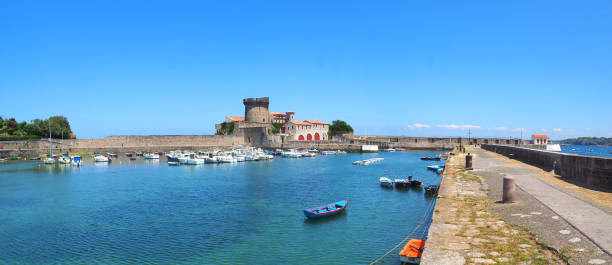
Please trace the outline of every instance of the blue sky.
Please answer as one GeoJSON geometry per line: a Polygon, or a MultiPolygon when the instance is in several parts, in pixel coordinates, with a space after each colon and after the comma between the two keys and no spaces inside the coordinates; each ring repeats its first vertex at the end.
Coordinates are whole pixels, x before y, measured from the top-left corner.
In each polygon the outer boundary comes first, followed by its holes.
{"type": "Polygon", "coordinates": [[[296,119],[345,120],[354,127],[357,134],[467,136],[468,127],[475,136],[519,137],[523,127],[523,134],[544,133],[555,139],[579,136],[612,136],[612,2],[608,1],[317,1],[158,1],[3,1],[0,6],[0,116],[25,120],[60,115],[67,116],[78,138],[101,137],[124,134],[214,134],[214,125],[229,115],[243,115],[242,98],[270,96],[272,111],[296,111],[296,119]]]}

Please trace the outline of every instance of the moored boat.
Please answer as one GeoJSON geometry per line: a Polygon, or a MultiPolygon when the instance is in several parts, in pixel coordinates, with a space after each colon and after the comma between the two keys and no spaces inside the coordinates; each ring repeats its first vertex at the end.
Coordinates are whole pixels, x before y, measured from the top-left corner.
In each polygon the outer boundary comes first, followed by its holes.
{"type": "Polygon", "coordinates": [[[423,160],[428,161],[439,161],[442,159],[439,157],[422,157],[419,159],[423,160]]]}
{"type": "Polygon", "coordinates": [[[344,211],[348,205],[348,200],[344,200],[340,201],[321,206],[317,207],[310,208],[303,210],[305,216],[309,218],[318,218],[325,217],[338,214],[344,211]]]}
{"type": "Polygon", "coordinates": [[[425,241],[418,239],[413,239],[415,238],[408,240],[408,242],[399,253],[401,263],[415,264],[419,264],[424,247],[425,243],[425,241]]]}
{"type": "Polygon", "coordinates": [[[393,181],[390,179],[386,177],[381,177],[379,180],[381,186],[384,187],[388,187],[392,188],[393,186],[393,181]]]}
{"type": "Polygon", "coordinates": [[[95,156],[94,159],[95,162],[109,162],[111,161],[110,158],[106,157],[107,156],[97,155],[99,156],[95,156]]]}
{"type": "Polygon", "coordinates": [[[148,153],[143,155],[144,159],[159,159],[159,154],[154,154],[148,153]]]}
{"type": "Polygon", "coordinates": [[[420,180],[414,180],[413,181],[412,176],[408,176],[408,178],[406,179],[395,179],[394,182],[396,188],[418,187],[420,187],[422,183],[422,181],[420,180]]]}
{"type": "Polygon", "coordinates": [[[432,194],[436,192],[437,192],[438,188],[439,188],[438,185],[429,185],[425,187],[425,192],[428,193],[432,193],[432,194]]]}

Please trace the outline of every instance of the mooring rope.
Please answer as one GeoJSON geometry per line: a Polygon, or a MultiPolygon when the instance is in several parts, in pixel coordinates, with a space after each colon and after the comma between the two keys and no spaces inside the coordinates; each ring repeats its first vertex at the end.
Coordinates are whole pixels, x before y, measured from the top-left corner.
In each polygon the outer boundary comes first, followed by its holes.
{"type": "MultiPolygon", "coordinates": [[[[440,185],[445,175],[441,175],[441,177],[440,181],[438,185],[438,189],[435,192],[432,200],[429,205],[420,223],[401,241],[391,249],[388,251],[383,255],[369,264],[371,265],[375,264],[379,262],[388,255],[400,246],[413,235],[418,228],[426,222],[427,218],[434,208],[434,202],[437,201],[438,192],[440,188],[440,185]]],[[[424,235],[425,231],[425,228],[421,234],[424,235]]],[[[445,164],[445,169],[446,167],[446,163],[448,163],[448,158],[445,164]]]]}

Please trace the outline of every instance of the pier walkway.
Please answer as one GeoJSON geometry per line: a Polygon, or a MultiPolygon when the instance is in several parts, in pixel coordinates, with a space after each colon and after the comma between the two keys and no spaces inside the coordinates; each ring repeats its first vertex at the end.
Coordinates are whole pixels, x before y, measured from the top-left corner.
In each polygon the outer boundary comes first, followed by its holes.
{"type": "Polygon", "coordinates": [[[489,200],[494,202],[501,200],[502,184],[502,179],[504,175],[514,176],[517,189],[518,202],[511,204],[494,203],[489,207],[509,223],[528,227],[538,238],[568,257],[569,263],[582,264],[610,264],[612,248],[612,217],[609,206],[611,193],[588,191],[601,194],[603,204],[570,189],[552,181],[543,181],[547,178],[551,179],[555,178],[553,174],[540,169],[500,155],[477,148],[469,150],[474,153],[473,165],[475,174],[484,176],[489,186],[489,200]]]}

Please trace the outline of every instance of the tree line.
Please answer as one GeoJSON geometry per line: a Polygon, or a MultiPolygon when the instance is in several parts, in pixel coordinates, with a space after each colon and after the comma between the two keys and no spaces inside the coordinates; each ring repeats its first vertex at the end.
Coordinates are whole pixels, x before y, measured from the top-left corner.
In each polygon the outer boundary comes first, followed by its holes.
{"type": "Polygon", "coordinates": [[[69,123],[66,117],[62,116],[53,116],[46,120],[36,119],[33,120],[29,123],[25,121],[18,122],[15,118],[4,119],[0,115],[0,140],[28,140],[44,138],[48,138],[50,132],[52,138],[57,138],[72,139],[77,137],[72,131],[69,123]]]}
{"type": "Polygon", "coordinates": [[[612,146],[612,138],[598,137],[577,137],[579,138],[574,138],[566,139],[559,142],[563,144],[584,145],[595,145],[608,146],[612,146]]]}

